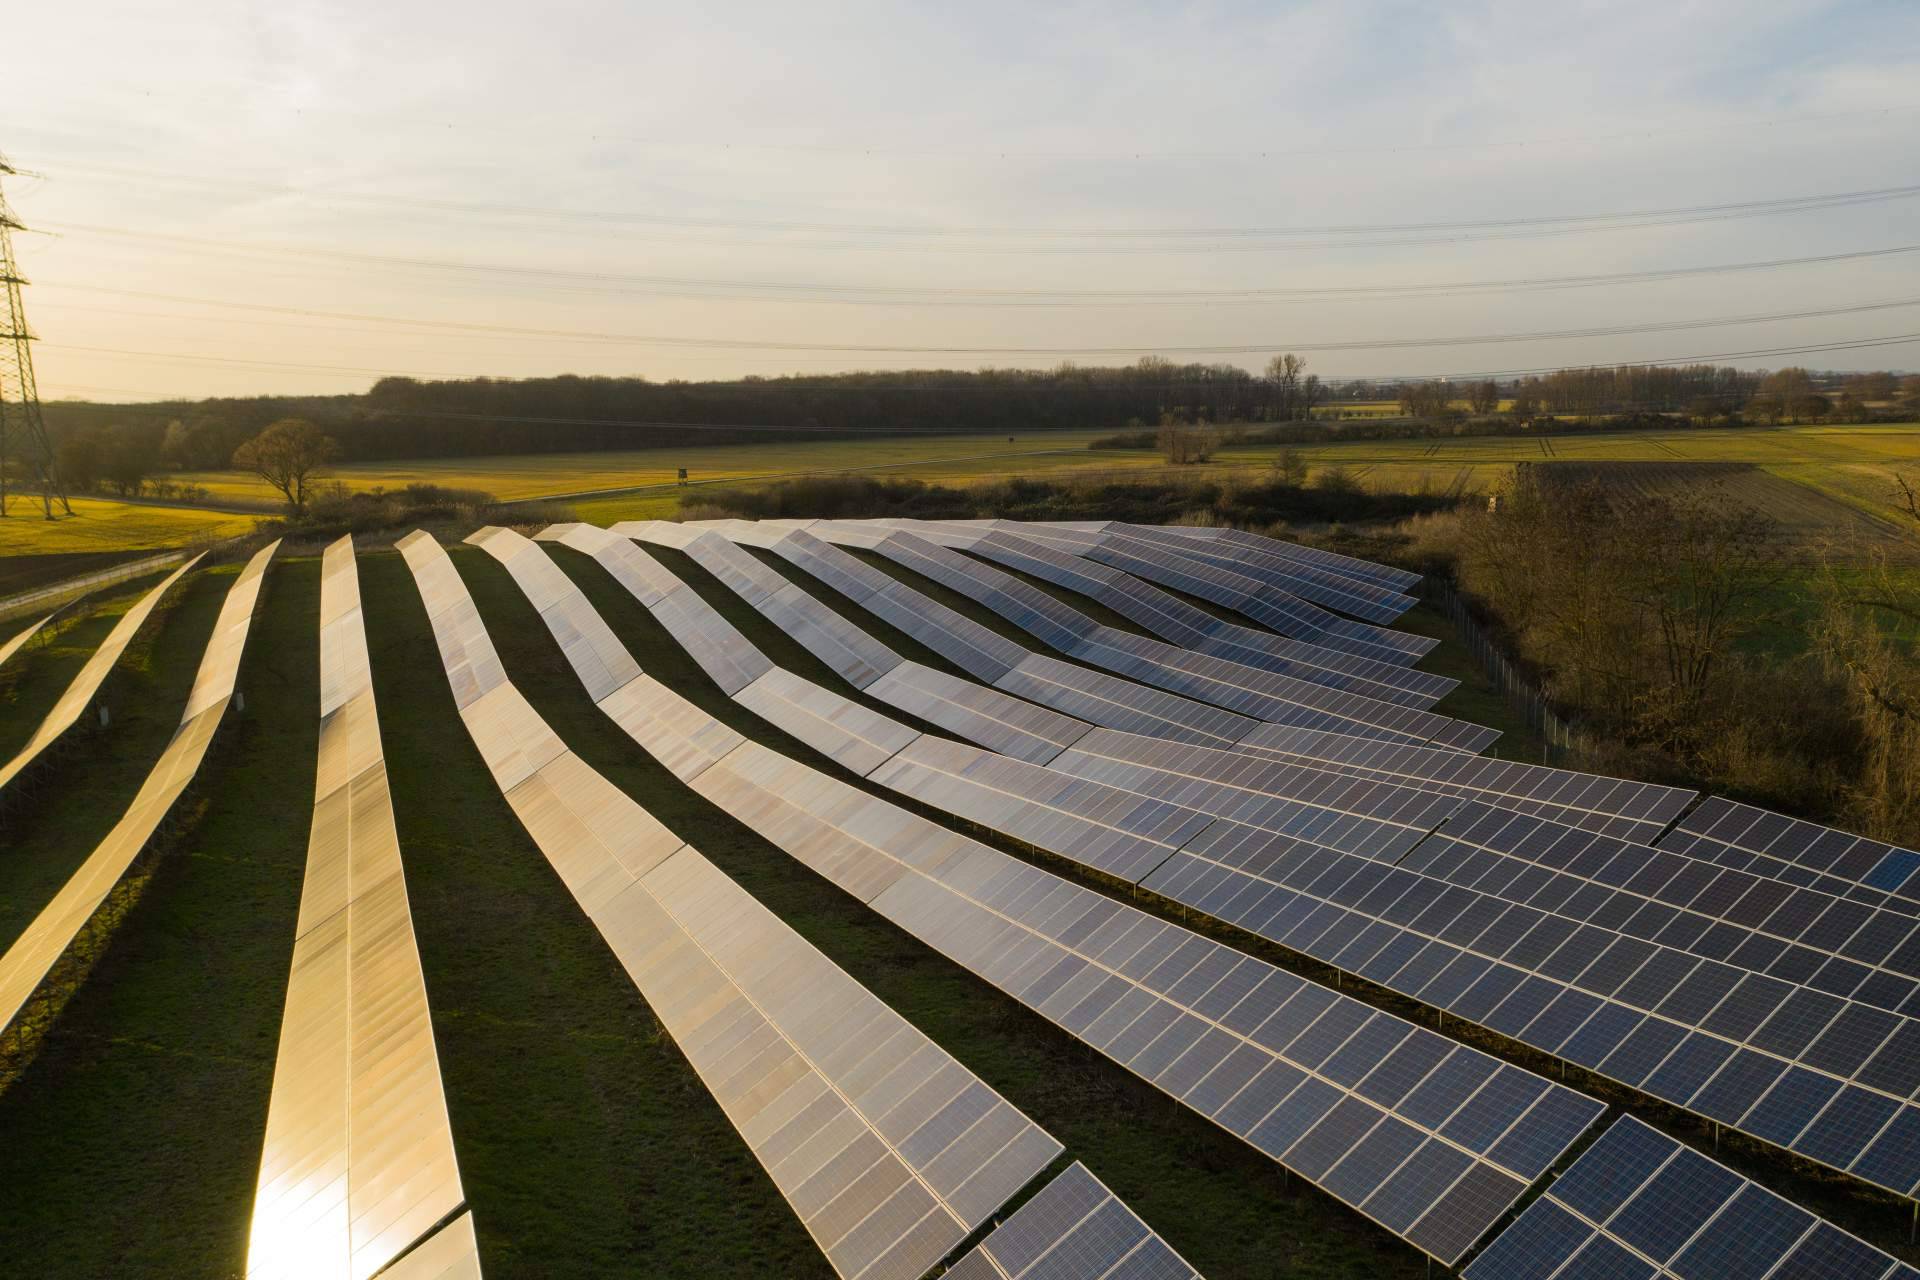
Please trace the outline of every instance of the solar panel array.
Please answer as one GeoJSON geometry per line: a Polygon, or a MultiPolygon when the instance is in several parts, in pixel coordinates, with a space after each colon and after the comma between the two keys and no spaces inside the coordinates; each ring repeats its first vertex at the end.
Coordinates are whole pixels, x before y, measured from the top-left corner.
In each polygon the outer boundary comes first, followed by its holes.
{"type": "Polygon", "coordinates": [[[1910,1013],[1920,1009],[1920,922],[1902,912],[1879,909],[1747,872],[1477,804],[1468,804],[1402,865],[1442,879],[1754,973],[1770,975],[1783,999],[1789,989],[1802,984],[1830,998],[1846,997],[1884,1010],[1910,1013]]]}
{"type": "Polygon", "coordinates": [[[1920,1272],[1630,1116],[1617,1121],[1465,1269],[1464,1280],[1902,1280],[1920,1279],[1920,1272]]]}
{"type": "Polygon", "coordinates": [[[1669,849],[1907,914],[1920,914],[1920,851],[1902,848],[1712,796],[1687,815],[1657,845],[1669,849]]]}
{"type": "Polygon", "coordinates": [[[1363,581],[1369,581],[1396,591],[1408,591],[1421,580],[1421,575],[1378,563],[1280,539],[1269,538],[1228,527],[1163,526],[1162,533],[1196,540],[1200,544],[1209,544],[1229,554],[1275,555],[1302,561],[1363,581]]]}
{"type": "Polygon", "coordinates": [[[1237,751],[1404,782],[1454,795],[1471,796],[1515,810],[1628,839],[1653,840],[1698,796],[1694,791],[1512,761],[1488,759],[1453,751],[1390,744],[1375,740],[1279,725],[1262,725],[1249,733],[1236,744],[1237,751]]]}
{"type": "MultiPolygon", "coordinates": [[[[742,597],[852,685],[925,721],[1007,754],[1034,759],[1091,723],[1110,724],[1189,740],[1226,743],[1259,721],[1034,653],[986,685],[970,685],[903,658],[794,583],[780,591],[769,595],[750,590],[742,597]],[[781,601],[791,592],[812,606],[802,626],[791,625],[795,616],[781,601]]],[[[936,651],[984,681],[1004,664],[981,665],[974,660],[994,634],[811,536],[790,538],[791,528],[719,521],[726,534],[669,522],[641,521],[614,526],[621,534],[679,548],[729,586],[770,570],[728,539],[767,547],[864,597],[884,589],[905,608],[934,621],[936,639],[951,630],[957,643],[936,646],[936,651]]],[[[538,535],[597,555],[608,534],[585,526],[557,526],[538,535]]]]}
{"type": "MultiPolygon", "coordinates": [[[[1693,954],[1643,938],[1584,922],[1602,904],[1634,896],[1597,883],[1554,894],[1565,875],[1538,861],[1561,849],[1659,860],[1659,852],[1601,836],[1387,782],[1345,780],[1324,771],[1095,731],[1040,769],[935,739],[924,739],[871,774],[876,782],[1211,913],[1275,905],[1266,877],[1220,860],[1294,857],[1297,883],[1328,875],[1341,889],[1331,900],[1287,899],[1330,913],[1313,918],[1319,951],[1292,936],[1275,939],[1389,986],[1424,985],[1457,960],[1446,981],[1468,980],[1442,1007],[1752,1134],[1905,1194],[1920,1172],[1904,1151],[1903,1100],[1920,1081],[1906,1078],[1906,1019],[1837,995],[1740,968],[1750,955],[1693,954]],[[1511,834],[1512,858],[1532,862],[1527,878],[1468,890],[1451,852],[1482,829],[1511,834]],[[1363,915],[1365,894],[1384,891],[1338,858],[1340,852],[1374,861],[1401,861],[1391,903],[1405,892],[1406,919],[1363,915]],[[1674,1017],[1657,975],[1690,982],[1689,1000],[1712,994],[1691,1020],[1674,1017]],[[1815,1113],[1835,1122],[1857,1113],[1867,1127],[1852,1147],[1815,1113]],[[1051,776],[1061,771],[1116,785],[1080,793],[1051,776]],[[1443,926],[1473,946],[1456,951],[1429,932],[1443,926]],[[1633,978],[1638,1006],[1607,1000],[1633,978]],[[1351,908],[1351,931],[1327,928],[1351,908]],[[1533,971],[1551,954],[1558,966],[1533,971]],[[1428,838],[1457,809],[1462,815],[1428,838]],[[1587,966],[1603,950],[1608,964],[1587,966]]],[[[1793,900],[1803,913],[1807,893],[1696,862],[1755,903],[1793,900]]],[[[1433,1004],[1444,987],[1406,992],[1433,1004]]],[[[1709,943],[1741,925],[1718,920],[1709,943]]],[[[1803,953],[1779,946],[1787,964],[1803,953]]],[[[1687,861],[1669,854],[1667,870],[1687,861]]]]}
{"type": "MultiPolygon", "coordinates": [[[[181,720],[124,815],[0,958],[0,1031],[12,1023],[52,968],[126,873],[199,769],[234,694],[240,662],[267,564],[280,543],[266,545],[249,560],[227,592],[196,674],[181,720]]],[[[139,624],[124,619],[67,693],[69,698],[90,681],[94,689],[139,624]],[[123,629],[125,633],[96,677],[89,675],[123,629]]],[[[184,566],[143,599],[133,612],[149,611],[160,595],[184,570],[184,566]]],[[[93,691],[85,689],[74,712],[76,718],[93,691]]]]}
{"type": "MultiPolygon", "coordinates": [[[[457,571],[432,537],[416,531],[398,544],[416,577],[466,726],[501,791],[840,1276],[919,1278],[1059,1154],[1060,1145],[853,980],[565,747],[504,675],[457,571]],[[467,687],[466,674],[475,670],[496,673],[490,686],[467,687]]],[[[583,634],[593,629],[584,616],[567,619],[583,634]]]]}
{"type": "Polygon", "coordinates": [[[1599,1103],[1005,855],[748,742],[691,784],[743,822],[904,928],[1131,1070],[1437,1258],[1450,1262],[1465,1252],[1601,1112],[1599,1103]]]}
{"type": "Polygon", "coordinates": [[[382,1273],[403,1254],[440,1258],[440,1269],[479,1275],[470,1218],[439,1229],[464,1203],[408,900],[377,718],[351,536],[328,546],[323,557],[320,611],[321,714],[312,825],[288,988],[249,1237],[249,1278],[362,1277],[382,1273]]]}
{"type": "Polygon", "coordinates": [[[944,1274],[946,1280],[1200,1280],[1197,1272],[1078,1161],[1056,1177],[944,1274]]]}
{"type": "Polygon", "coordinates": [[[831,537],[836,530],[891,529],[936,546],[964,550],[1089,596],[1181,647],[1223,654],[1228,647],[1251,658],[1251,664],[1414,706],[1429,706],[1458,682],[1231,623],[1107,565],[1080,558],[1031,539],[998,529],[957,531],[953,524],[905,521],[819,522],[812,531],[831,537]]]}
{"type": "MultiPolygon", "coordinates": [[[[1500,735],[1494,730],[1215,658],[1097,624],[1019,580],[907,534],[822,523],[829,535],[875,545],[883,554],[909,556],[917,567],[935,567],[942,582],[997,608],[1014,623],[1057,637],[1073,657],[1142,682],[1255,719],[1337,728],[1418,743],[1430,741],[1465,750],[1479,750],[1500,735]]],[[[1037,656],[804,530],[792,530],[771,541],[773,550],[985,683],[1000,685],[1026,660],[1037,656]]],[[[1135,697],[1122,686],[1110,689],[1116,699],[1135,697]]],[[[719,531],[734,534],[736,526],[724,525],[719,531]]]]}
{"type": "Polygon", "coordinates": [[[1063,653],[1126,676],[1266,720],[1423,743],[1430,741],[1479,749],[1498,736],[1497,732],[1403,705],[1265,669],[1251,667],[1103,625],[1017,578],[905,531],[876,525],[824,522],[809,531],[833,541],[865,547],[976,601],[1063,653]]]}
{"type": "Polygon", "coordinates": [[[1117,527],[1133,538],[1158,545],[1199,562],[1227,567],[1328,608],[1373,623],[1389,625],[1417,603],[1414,598],[1398,590],[1287,557],[1241,549],[1225,552],[1152,526],[1129,524],[1117,527]]]}
{"type": "MultiPolygon", "coordinates": [[[[1211,1118],[1237,1098],[1242,1109],[1219,1121],[1314,1180],[1441,1258],[1458,1258],[1598,1112],[1599,1105],[1562,1089],[1542,1104],[1550,1085],[1307,982],[1052,877],[749,742],[685,779],[720,807],[863,898],[894,891],[900,907],[878,910],[1053,1019],[1084,996],[1107,996],[1073,1032],[1080,1035],[1108,1015],[1107,1038],[1088,1041],[1181,1098],[1210,1078],[1222,1094],[1203,1094],[1211,1118]],[[1110,928],[1091,952],[1047,930],[1094,911],[1123,912],[1134,945],[1104,964],[1099,952],[1122,938],[1110,928]],[[1444,1065],[1420,1104],[1435,1111],[1426,1126],[1392,1117],[1393,1099],[1415,1090],[1444,1065]],[[1267,992],[1244,1010],[1247,1026],[1232,1031],[1208,1019],[1230,1011],[1257,986],[1267,992]],[[1179,1002],[1208,994],[1231,972],[1247,985],[1221,985],[1214,1015],[1179,1002]],[[964,896],[993,874],[1007,883],[1006,893],[993,903],[964,896]],[[930,871],[923,888],[895,884],[911,866],[930,871]],[[1018,939],[1006,933],[1016,900],[1035,914],[1015,917],[1018,939]],[[1057,973],[1043,988],[1007,982],[1016,973],[1035,980],[1057,973]],[[1385,1058],[1410,1079],[1373,1075],[1385,1058]],[[854,837],[871,843],[866,855],[848,843],[854,837]],[[1083,910],[1061,912],[1068,899],[1083,910]]],[[[1128,878],[1138,878],[1214,819],[945,740],[920,736],[870,775],[873,779],[1128,878]]],[[[638,741],[651,752],[685,755],[664,729],[638,741]]],[[[671,723],[695,730],[700,714],[690,709],[671,723]]]]}
{"type": "Polygon", "coordinates": [[[1339,649],[1398,665],[1409,665],[1438,642],[1345,618],[1235,570],[1193,559],[1177,548],[1128,536],[1124,531],[1064,536],[1056,525],[1008,523],[1011,531],[1123,570],[1135,576],[1230,609],[1286,635],[1325,647],[1339,649]]]}
{"type": "Polygon", "coordinates": [[[1906,1196],[1920,1187],[1920,1111],[1910,1102],[1920,1070],[1903,1018],[1459,886],[1411,870],[1224,821],[1206,829],[1141,883],[1143,887],[1386,987],[1760,1139],[1906,1196]]]}
{"type": "Polygon", "coordinates": [[[188,560],[146,594],[123,615],[23,745],[8,762],[0,765],[0,789],[5,787],[27,768],[36,758],[77,723],[140,628],[170,588],[199,562],[201,555],[188,560]]]}
{"type": "MultiPolygon", "coordinates": [[[[1700,824],[1701,853],[1664,852],[1607,834],[1655,829],[1690,798],[1684,792],[1297,729],[1256,728],[1258,759],[1086,731],[1051,758],[1052,768],[933,738],[918,737],[871,772],[875,781],[1111,873],[1760,1138],[1905,1195],[1920,1189],[1920,1120],[1909,1100],[1920,1088],[1920,1040],[1897,1008],[1914,989],[1889,987],[1912,918],[1849,901],[1789,883],[1770,872],[1815,881],[1805,862],[1760,852],[1769,840],[1859,875],[1903,852],[1812,827],[1782,841],[1757,810],[1700,824]],[[1644,938],[1615,927],[1627,901],[1667,912],[1644,938]],[[1715,914],[1677,947],[1672,922],[1706,915],[1715,914]],[[1656,901],[1652,880],[1689,892],[1683,903],[1656,901]],[[1821,956],[1816,985],[1795,970],[1809,953],[1821,956]],[[1062,771],[1098,785],[1084,791],[1061,781],[1062,771]],[[1593,830],[1545,820],[1541,813],[1586,821],[1593,830]],[[1629,867],[1650,882],[1629,887],[1629,867]]],[[[789,814],[784,838],[796,856],[819,857],[833,835],[796,833],[789,814]]],[[[861,860],[842,849],[835,856],[844,874],[861,860]]],[[[719,763],[735,770],[751,752],[737,750],[719,763]]],[[[797,536],[760,534],[778,548],[797,536]]],[[[921,921],[930,941],[940,921],[921,921]]]]}

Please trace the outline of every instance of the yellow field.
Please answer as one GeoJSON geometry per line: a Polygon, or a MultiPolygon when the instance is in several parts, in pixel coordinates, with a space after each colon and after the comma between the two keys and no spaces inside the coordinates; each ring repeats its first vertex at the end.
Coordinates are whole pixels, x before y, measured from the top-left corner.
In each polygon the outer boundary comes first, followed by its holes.
{"type": "Polygon", "coordinates": [[[23,501],[10,507],[11,514],[0,522],[0,558],[29,555],[42,556],[126,551],[132,549],[165,549],[203,538],[217,538],[246,533],[254,527],[257,519],[249,515],[200,509],[147,506],[88,498],[72,500],[74,515],[49,522],[42,517],[39,505],[23,501]]]}
{"type": "MultiPolygon", "coordinates": [[[[1083,431],[989,435],[928,436],[810,442],[676,447],[628,451],[400,461],[336,466],[330,476],[356,490],[395,489],[414,482],[485,491],[504,501],[650,486],[677,488],[676,469],[686,467],[692,484],[773,477],[780,474],[848,470],[896,470],[921,478],[962,477],[979,473],[1052,470],[1065,467],[1130,465],[1131,454],[1089,453],[1085,443],[1105,432],[1083,431]]],[[[229,471],[181,473],[174,479],[203,486],[216,498],[261,502],[276,502],[276,495],[255,477],[229,471]]],[[[1156,460],[1140,454],[1142,463],[1156,460]]]]}
{"type": "MultiPolygon", "coordinates": [[[[1377,489],[1479,492],[1490,490],[1509,476],[1516,461],[1710,461],[1750,463],[1774,475],[1817,490],[1877,517],[1892,517],[1888,473],[1897,467],[1920,472],[1920,423],[1877,426],[1820,426],[1710,430],[1679,428],[1665,431],[1465,438],[1430,441],[1363,441],[1301,447],[1311,467],[1340,465],[1367,487],[1377,489]]],[[[1276,445],[1223,449],[1213,467],[1269,463],[1280,451],[1276,445]]]]}

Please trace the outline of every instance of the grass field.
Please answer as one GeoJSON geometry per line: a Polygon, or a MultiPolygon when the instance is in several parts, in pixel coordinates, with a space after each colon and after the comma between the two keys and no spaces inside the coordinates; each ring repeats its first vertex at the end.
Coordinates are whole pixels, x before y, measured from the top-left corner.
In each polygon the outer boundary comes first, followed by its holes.
{"type": "Polygon", "coordinates": [[[85,573],[139,553],[251,532],[256,522],[253,516],[205,509],[152,506],[88,498],[73,499],[74,514],[48,522],[37,508],[21,502],[0,524],[0,596],[85,573]]]}
{"type": "MultiPolygon", "coordinates": [[[[1101,433],[1070,431],[991,435],[930,435],[664,448],[614,452],[549,454],[338,465],[329,476],[355,490],[400,488],[412,482],[483,490],[504,501],[654,486],[677,489],[677,468],[687,468],[691,485],[818,471],[896,469],[915,476],[966,476],[983,471],[1045,470],[1087,464],[1086,442],[1101,433]]],[[[206,487],[215,497],[272,502],[276,495],[255,477],[235,472],[183,473],[178,479],[206,487]]]]}

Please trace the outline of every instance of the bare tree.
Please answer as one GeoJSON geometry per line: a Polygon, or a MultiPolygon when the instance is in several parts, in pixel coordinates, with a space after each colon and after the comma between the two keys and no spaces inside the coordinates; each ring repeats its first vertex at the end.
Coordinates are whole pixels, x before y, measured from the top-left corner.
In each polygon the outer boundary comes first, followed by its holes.
{"type": "Polygon", "coordinates": [[[338,450],[336,443],[312,423],[302,419],[288,418],[273,422],[258,435],[238,446],[231,461],[235,467],[252,473],[278,491],[296,514],[304,513],[315,481],[338,450]]]}
{"type": "Polygon", "coordinates": [[[1305,373],[1307,361],[1291,353],[1272,356],[1265,368],[1273,419],[1280,421],[1293,421],[1310,419],[1313,409],[1324,397],[1325,391],[1318,376],[1305,373]]]}
{"type": "Polygon", "coordinates": [[[1281,448],[1274,460],[1274,468],[1283,483],[1296,488],[1304,485],[1308,475],[1309,466],[1306,457],[1300,450],[1291,447],[1281,448]]]}
{"type": "Polygon", "coordinates": [[[1499,385],[1490,379],[1473,383],[1468,389],[1468,398],[1471,409],[1477,415],[1486,416],[1497,411],[1501,399],[1499,385]]]}

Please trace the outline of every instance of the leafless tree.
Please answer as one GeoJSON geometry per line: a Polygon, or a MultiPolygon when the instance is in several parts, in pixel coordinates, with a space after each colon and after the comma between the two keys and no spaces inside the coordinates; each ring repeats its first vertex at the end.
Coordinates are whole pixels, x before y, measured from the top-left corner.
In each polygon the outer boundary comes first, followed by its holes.
{"type": "Polygon", "coordinates": [[[335,442],[312,423],[302,419],[288,418],[273,422],[259,434],[236,448],[232,461],[236,468],[253,473],[280,493],[296,514],[305,512],[313,483],[337,451],[335,442]]]}

